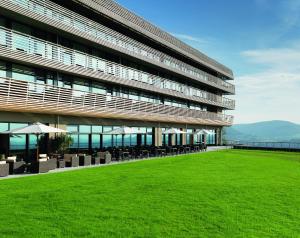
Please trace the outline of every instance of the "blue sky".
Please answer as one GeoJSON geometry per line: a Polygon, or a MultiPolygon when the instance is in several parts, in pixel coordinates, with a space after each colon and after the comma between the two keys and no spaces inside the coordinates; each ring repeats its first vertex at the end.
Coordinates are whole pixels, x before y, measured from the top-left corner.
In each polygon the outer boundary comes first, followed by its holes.
{"type": "Polygon", "coordinates": [[[229,67],[234,71],[237,95],[233,98],[237,99],[237,108],[234,112],[227,111],[235,116],[235,123],[243,123],[270,120],[289,120],[300,124],[300,110],[298,110],[300,103],[300,0],[250,0],[244,1],[236,0],[128,0],[116,0],[120,4],[163,29],[229,67]]]}

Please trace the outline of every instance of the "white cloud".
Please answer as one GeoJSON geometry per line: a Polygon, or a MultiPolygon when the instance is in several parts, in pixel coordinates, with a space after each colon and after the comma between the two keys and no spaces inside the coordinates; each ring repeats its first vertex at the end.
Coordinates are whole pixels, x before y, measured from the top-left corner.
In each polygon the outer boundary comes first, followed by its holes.
{"type": "Polygon", "coordinates": [[[237,110],[235,111],[236,119],[236,123],[278,119],[283,120],[287,120],[300,123],[300,111],[298,110],[300,101],[300,55],[298,47],[292,48],[267,49],[257,50],[250,50],[242,52],[242,56],[247,60],[256,66],[265,67],[266,69],[259,73],[238,76],[235,81],[237,94],[236,96],[237,104],[237,110]]]}
{"type": "Polygon", "coordinates": [[[186,41],[190,41],[202,44],[206,44],[210,43],[210,41],[206,39],[197,37],[190,35],[185,34],[173,33],[169,33],[176,37],[182,40],[186,41]]]}

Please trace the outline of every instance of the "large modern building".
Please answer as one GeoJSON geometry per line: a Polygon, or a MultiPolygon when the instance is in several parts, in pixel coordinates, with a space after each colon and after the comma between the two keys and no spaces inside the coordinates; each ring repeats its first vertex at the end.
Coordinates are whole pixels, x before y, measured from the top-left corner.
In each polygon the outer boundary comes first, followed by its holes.
{"type": "MultiPolygon", "coordinates": [[[[73,148],[88,149],[120,145],[120,138],[102,133],[120,126],[138,127],[148,133],[141,135],[126,135],[125,140],[126,145],[154,144],[158,146],[164,144],[189,144],[204,139],[191,133],[199,128],[212,131],[207,139],[207,144],[221,144],[222,127],[232,125],[233,117],[224,113],[235,108],[235,102],[226,97],[235,93],[235,86],[230,83],[233,79],[233,72],[228,68],[186,44],[111,0],[1,0],[0,5],[0,132],[19,127],[37,121],[68,130],[74,139],[73,148]],[[163,135],[162,131],[167,128],[177,128],[190,133],[186,135],[163,135]]],[[[0,134],[0,153],[30,152],[36,145],[35,136],[25,135],[14,137],[0,134]]]]}

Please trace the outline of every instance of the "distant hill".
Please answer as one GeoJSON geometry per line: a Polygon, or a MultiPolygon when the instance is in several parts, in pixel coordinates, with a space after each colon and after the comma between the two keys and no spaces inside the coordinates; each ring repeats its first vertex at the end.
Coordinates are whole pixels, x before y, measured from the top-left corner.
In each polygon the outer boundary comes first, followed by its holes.
{"type": "Polygon", "coordinates": [[[300,125],[291,122],[275,120],[276,121],[267,121],[248,124],[237,124],[232,126],[225,129],[225,135],[226,140],[254,141],[261,141],[288,142],[286,141],[300,142],[300,125]]]}

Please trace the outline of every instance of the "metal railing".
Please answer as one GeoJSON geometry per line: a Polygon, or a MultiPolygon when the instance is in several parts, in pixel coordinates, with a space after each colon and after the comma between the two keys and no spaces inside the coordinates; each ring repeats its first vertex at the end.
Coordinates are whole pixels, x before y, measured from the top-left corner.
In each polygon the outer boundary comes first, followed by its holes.
{"type": "Polygon", "coordinates": [[[35,83],[19,80],[7,78],[0,78],[0,109],[7,111],[15,111],[58,114],[82,116],[113,118],[139,120],[197,124],[218,125],[230,125],[233,121],[233,117],[228,115],[194,110],[190,109],[164,105],[140,101],[104,94],[87,92],[54,86],[45,84],[35,83]]]}
{"type": "Polygon", "coordinates": [[[226,143],[233,146],[243,146],[248,147],[261,148],[286,149],[300,149],[300,142],[296,143],[298,142],[258,142],[240,141],[231,141],[226,143]]]}
{"type": "Polygon", "coordinates": [[[80,70],[82,67],[103,73],[113,75],[118,78],[137,81],[146,84],[162,89],[175,91],[180,93],[184,96],[193,96],[207,100],[204,102],[216,105],[216,103],[220,106],[230,109],[234,109],[235,105],[235,101],[230,99],[192,87],[179,83],[157,76],[146,73],[145,72],[128,67],[91,55],[82,52],[45,41],[38,38],[2,27],[0,27],[0,45],[14,50],[18,50],[28,54],[37,55],[48,60],[62,63],[68,66],[72,65],[80,70]]]}
{"type": "MultiPolygon", "coordinates": [[[[187,64],[168,55],[154,49],[102,25],[65,8],[50,1],[30,0],[9,0],[9,1],[30,11],[38,14],[57,22],[59,24],[63,24],[69,27],[73,27],[75,29],[84,33],[84,34],[106,42],[112,45],[118,46],[131,52],[163,64],[171,68],[173,68],[202,82],[214,85],[234,94],[235,86],[221,79],[211,75],[201,70],[187,64]]],[[[4,1],[2,4],[6,5],[4,1]]]]}

